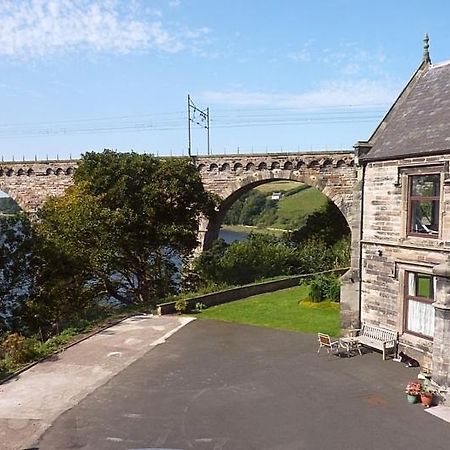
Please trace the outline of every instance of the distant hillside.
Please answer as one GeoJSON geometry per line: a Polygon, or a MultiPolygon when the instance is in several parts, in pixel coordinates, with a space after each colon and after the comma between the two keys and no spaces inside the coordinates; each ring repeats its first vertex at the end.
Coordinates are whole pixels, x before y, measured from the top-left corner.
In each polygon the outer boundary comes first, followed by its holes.
{"type": "Polygon", "coordinates": [[[20,211],[20,207],[17,204],[12,198],[8,197],[0,197],[0,214],[14,214],[20,211]]]}
{"type": "Polygon", "coordinates": [[[273,182],[258,187],[245,194],[234,203],[228,212],[224,220],[224,224],[229,225],[244,225],[265,228],[269,227],[287,230],[294,230],[300,228],[305,225],[307,218],[312,214],[324,209],[328,202],[327,197],[317,190],[307,185],[296,182],[273,182]],[[272,192],[281,192],[282,196],[280,200],[271,200],[272,192]]]}

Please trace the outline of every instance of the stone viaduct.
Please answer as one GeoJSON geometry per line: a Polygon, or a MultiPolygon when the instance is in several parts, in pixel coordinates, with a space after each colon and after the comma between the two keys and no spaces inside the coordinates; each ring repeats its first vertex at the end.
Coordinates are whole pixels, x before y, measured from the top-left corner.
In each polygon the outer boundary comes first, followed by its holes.
{"type": "MultiPolygon", "coordinates": [[[[206,189],[217,194],[223,199],[215,219],[209,223],[205,220],[201,223],[200,232],[201,248],[207,248],[213,240],[217,238],[222,221],[227,210],[239,196],[256,186],[278,180],[290,180],[308,184],[318,189],[334,202],[347,220],[352,233],[352,268],[344,277],[341,311],[342,324],[345,328],[356,322],[355,317],[358,307],[357,281],[359,270],[360,212],[360,184],[354,151],[325,151],[319,152],[265,154],[248,154],[197,156],[192,158],[200,173],[206,189]]],[[[47,197],[61,195],[73,183],[72,175],[76,169],[77,160],[51,160],[53,161],[15,162],[0,162],[0,189],[12,197],[23,210],[32,212],[37,210],[47,197]]]]}

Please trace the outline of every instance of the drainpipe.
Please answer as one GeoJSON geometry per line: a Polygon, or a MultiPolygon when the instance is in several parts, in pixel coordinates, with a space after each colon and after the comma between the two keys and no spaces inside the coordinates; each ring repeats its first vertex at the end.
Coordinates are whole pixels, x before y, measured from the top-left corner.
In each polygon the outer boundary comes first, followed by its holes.
{"type": "Polygon", "coordinates": [[[366,171],[367,161],[361,160],[361,157],[367,154],[372,148],[372,144],[367,141],[359,141],[354,145],[356,156],[357,162],[362,168],[361,190],[360,207],[360,219],[359,242],[359,268],[358,266],[359,274],[358,305],[358,318],[359,326],[361,326],[362,295],[362,278],[363,260],[362,256],[363,246],[362,242],[363,238],[364,207],[364,198],[365,176],[366,171]]]}
{"type": "Polygon", "coordinates": [[[359,244],[359,279],[358,302],[358,322],[361,327],[361,320],[362,298],[362,278],[363,260],[362,256],[363,246],[362,242],[363,238],[363,227],[364,213],[363,215],[364,207],[364,191],[365,179],[366,163],[362,162],[362,175],[361,188],[360,211],[360,221],[359,244]]]}

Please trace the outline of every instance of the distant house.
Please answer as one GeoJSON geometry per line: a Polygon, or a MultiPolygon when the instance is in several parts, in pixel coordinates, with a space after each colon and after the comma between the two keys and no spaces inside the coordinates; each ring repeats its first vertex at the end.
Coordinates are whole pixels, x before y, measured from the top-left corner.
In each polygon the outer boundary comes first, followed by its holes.
{"type": "Polygon", "coordinates": [[[370,139],[355,146],[361,173],[361,200],[359,260],[359,305],[360,321],[399,331],[401,349],[432,369],[434,379],[447,387],[450,383],[450,162],[450,61],[433,65],[428,55],[428,40],[426,36],[423,61],[370,139]]]}
{"type": "Polygon", "coordinates": [[[271,196],[271,200],[275,200],[276,201],[280,200],[282,196],[282,193],[280,192],[273,192],[271,196]]]}

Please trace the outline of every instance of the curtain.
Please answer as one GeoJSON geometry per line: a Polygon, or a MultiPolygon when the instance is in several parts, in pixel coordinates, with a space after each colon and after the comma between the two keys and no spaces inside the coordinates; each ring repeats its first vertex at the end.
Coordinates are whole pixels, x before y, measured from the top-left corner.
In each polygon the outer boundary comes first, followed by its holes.
{"type": "Polygon", "coordinates": [[[428,336],[433,337],[434,333],[434,307],[430,303],[426,303],[420,302],[413,300],[409,300],[408,305],[407,327],[410,331],[422,334],[428,336]]]}

